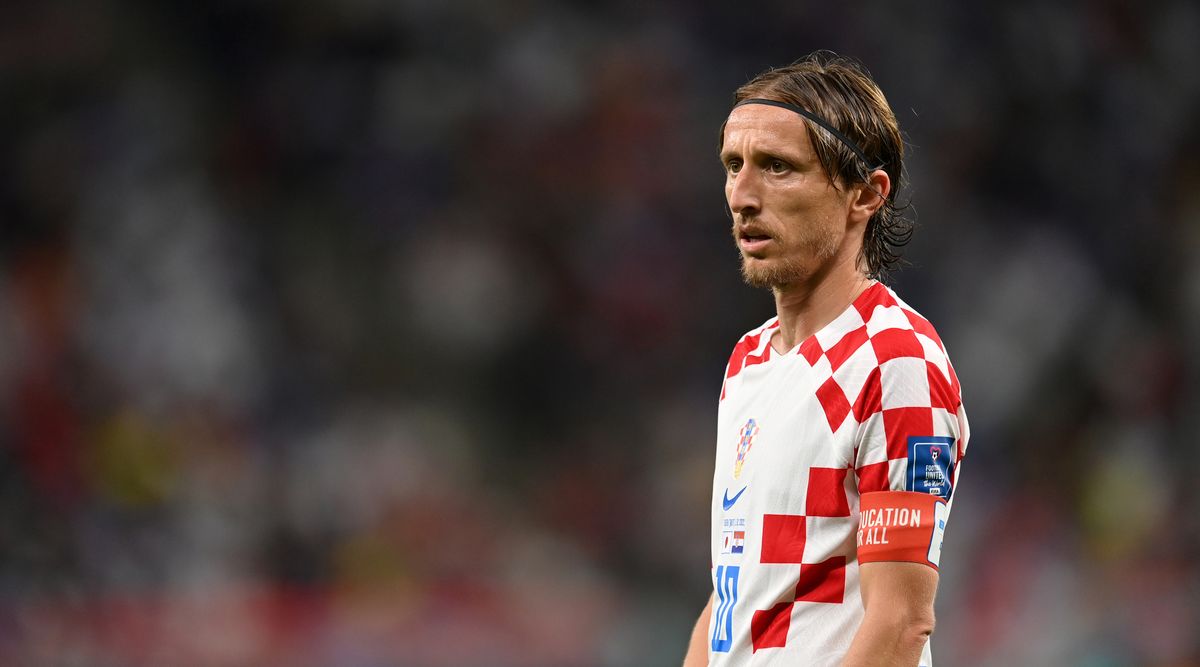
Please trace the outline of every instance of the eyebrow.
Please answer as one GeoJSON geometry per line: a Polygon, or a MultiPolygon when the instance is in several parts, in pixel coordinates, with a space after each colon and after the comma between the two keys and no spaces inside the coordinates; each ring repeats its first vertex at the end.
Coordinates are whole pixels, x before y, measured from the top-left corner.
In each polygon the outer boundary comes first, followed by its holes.
{"type": "MultiPolygon", "coordinates": [[[[800,152],[790,152],[787,147],[755,147],[751,148],[749,155],[743,155],[740,150],[723,147],[718,156],[722,164],[735,157],[743,160],[750,161],[769,159],[781,160],[795,166],[801,166],[807,162],[808,158],[800,152]]],[[[819,161],[814,154],[810,158],[815,161],[819,161]]]]}

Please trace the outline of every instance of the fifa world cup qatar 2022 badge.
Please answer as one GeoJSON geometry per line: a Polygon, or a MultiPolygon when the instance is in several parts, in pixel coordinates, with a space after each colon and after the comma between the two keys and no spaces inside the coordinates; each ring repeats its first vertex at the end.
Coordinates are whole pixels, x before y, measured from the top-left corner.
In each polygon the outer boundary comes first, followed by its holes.
{"type": "Polygon", "coordinates": [[[760,430],[755,419],[751,418],[746,423],[740,430],[740,438],[736,452],[736,459],[733,472],[734,479],[740,479],[746,456],[752,446],[754,438],[760,430]]]}

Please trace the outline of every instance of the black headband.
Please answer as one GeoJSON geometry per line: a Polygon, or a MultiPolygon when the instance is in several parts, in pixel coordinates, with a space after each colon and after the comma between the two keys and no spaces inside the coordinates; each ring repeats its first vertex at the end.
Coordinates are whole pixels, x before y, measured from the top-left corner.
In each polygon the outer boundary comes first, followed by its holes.
{"type": "Polygon", "coordinates": [[[801,107],[786,103],[768,99],[758,98],[750,98],[737,103],[734,108],[749,104],[757,104],[773,106],[789,110],[802,116],[812,121],[827,131],[846,146],[868,166],[868,172],[884,167],[882,163],[876,166],[871,166],[871,162],[863,151],[848,137],[839,131],[818,115],[801,107]]]}

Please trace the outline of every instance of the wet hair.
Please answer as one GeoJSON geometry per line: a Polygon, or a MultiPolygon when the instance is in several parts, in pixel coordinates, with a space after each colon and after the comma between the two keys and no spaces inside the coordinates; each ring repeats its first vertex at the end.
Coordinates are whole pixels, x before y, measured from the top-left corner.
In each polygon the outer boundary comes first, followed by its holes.
{"type": "MultiPolygon", "coordinates": [[[[809,118],[804,117],[815,152],[825,174],[836,188],[849,183],[869,183],[870,172],[878,167],[889,175],[892,187],[882,206],[873,214],[866,226],[860,258],[870,276],[881,280],[902,263],[902,250],[913,234],[913,220],[905,214],[912,208],[906,203],[898,203],[897,196],[902,184],[904,143],[896,118],[883,93],[863,66],[855,61],[828,51],[818,51],[787,66],[768,69],[737,89],[734,96],[735,105],[750,99],[770,100],[806,110],[840,132],[840,138],[809,118]]],[[[721,139],[723,145],[724,129],[722,125],[721,139]]]]}

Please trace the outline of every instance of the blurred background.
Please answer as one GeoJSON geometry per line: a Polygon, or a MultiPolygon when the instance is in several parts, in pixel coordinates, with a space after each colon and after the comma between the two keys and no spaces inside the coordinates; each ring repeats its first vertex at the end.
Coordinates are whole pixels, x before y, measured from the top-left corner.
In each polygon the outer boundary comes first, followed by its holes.
{"type": "Polygon", "coordinates": [[[753,9],[706,3],[385,0],[102,3],[84,1],[8,4],[0,13],[0,655],[3,665],[675,666],[707,595],[709,508],[716,408],[724,365],[738,336],[773,314],[771,297],[741,285],[724,209],[716,137],[735,87],[759,71],[825,47],[864,60],[888,95],[911,144],[907,164],[920,227],[893,287],[937,325],[961,376],[973,437],[945,550],[934,650],[939,666],[1200,666],[1200,447],[1200,6],[1192,2],[854,3],[853,7],[774,1],[753,9]]]}

